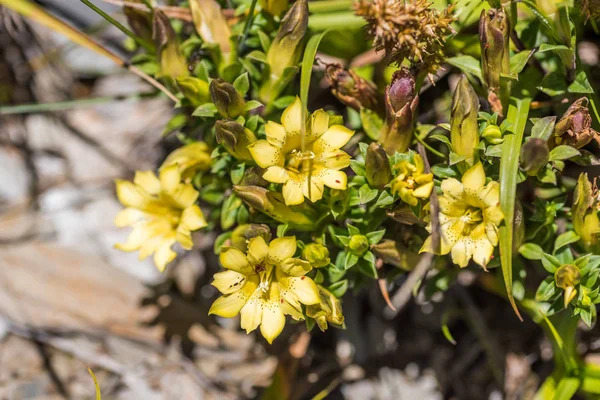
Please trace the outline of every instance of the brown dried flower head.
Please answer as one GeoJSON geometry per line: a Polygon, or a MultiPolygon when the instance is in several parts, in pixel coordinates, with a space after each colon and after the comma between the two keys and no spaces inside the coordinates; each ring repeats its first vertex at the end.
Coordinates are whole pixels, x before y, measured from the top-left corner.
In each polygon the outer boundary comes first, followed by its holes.
{"type": "Polygon", "coordinates": [[[446,39],[449,34],[455,33],[451,25],[455,18],[452,12],[454,6],[450,6],[441,12],[431,7],[432,3],[427,0],[359,0],[355,5],[355,13],[368,21],[367,32],[373,39],[373,44],[378,51],[384,50],[391,61],[400,64],[407,58],[413,66],[429,73],[435,73],[443,59],[443,49],[446,39]]]}
{"type": "Polygon", "coordinates": [[[590,19],[595,20],[600,20],[600,0],[579,0],[577,3],[581,9],[582,15],[586,17],[586,21],[590,19]]]}

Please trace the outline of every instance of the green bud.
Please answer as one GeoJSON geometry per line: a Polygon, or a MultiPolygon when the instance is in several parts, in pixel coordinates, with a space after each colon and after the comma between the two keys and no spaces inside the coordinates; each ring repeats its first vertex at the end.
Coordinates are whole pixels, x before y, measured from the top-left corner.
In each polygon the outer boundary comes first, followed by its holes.
{"type": "Polygon", "coordinates": [[[531,138],[522,146],[520,158],[522,169],[530,176],[535,176],[549,161],[549,149],[546,141],[540,138],[531,138]]]}
{"type": "Polygon", "coordinates": [[[302,253],[302,258],[309,262],[314,268],[318,268],[328,266],[330,263],[329,252],[328,248],[320,244],[316,243],[311,243],[306,245],[302,253]]]}
{"type": "Polygon", "coordinates": [[[495,125],[489,125],[483,130],[482,135],[482,137],[488,142],[495,145],[500,144],[504,141],[503,136],[502,138],[502,133],[499,127],[495,125]]]}
{"type": "Polygon", "coordinates": [[[280,15],[287,10],[289,6],[289,0],[260,0],[260,4],[263,10],[274,16],[278,17],[282,16],[280,15]]]}
{"type": "Polygon", "coordinates": [[[562,266],[556,270],[555,275],[555,280],[556,286],[564,290],[564,307],[566,308],[576,296],[577,292],[575,288],[579,283],[581,279],[581,274],[577,266],[571,264],[567,264],[562,266]]]}
{"type": "Polygon", "coordinates": [[[344,69],[338,64],[329,64],[326,66],[325,77],[331,88],[331,92],[337,99],[345,105],[354,109],[360,112],[361,108],[371,109],[375,109],[377,105],[377,90],[375,85],[359,76],[354,71],[344,69]]]}
{"type": "Polygon", "coordinates": [[[594,191],[586,173],[580,173],[574,193],[572,211],[572,217],[573,227],[575,231],[579,236],[581,245],[588,251],[598,254],[600,253],[600,219],[598,215],[598,205],[597,192],[594,191]]]}
{"type": "Polygon", "coordinates": [[[451,115],[451,143],[454,152],[465,157],[467,164],[471,166],[475,164],[476,160],[476,148],[479,143],[479,132],[477,119],[477,115],[479,107],[479,100],[473,88],[463,74],[459,81],[453,96],[451,115]]]}
{"type": "Polygon", "coordinates": [[[354,255],[360,256],[364,255],[369,249],[370,245],[368,240],[366,236],[362,235],[352,235],[349,242],[348,247],[351,253],[356,254],[354,255]]]}
{"type": "Polygon", "coordinates": [[[253,166],[245,169],[243,177],[241,183],[240,181],[240,186],[260,186],[265,187],[270,183],[261,176],[264,174],[264,170],[257,166],[253,166]]]}
{"type": "Polygon", "coordinates": [[[328,327],[328,322],[342,327],[344,323],[344,318],[340,300],[322,286],[317,284],[320,300],[318,304],[306,306],[306,315],[309,317],[314,318],[321,331],[325,331],[328,327]]]}
{"type": "Polygon", "coordinates": [[[223,54],[227,54],[231,52],[231,48],[230,37],[232,36],[231,31],[218,2],[214,0],[190,0],[189,4],[195,29],[204,42],[210,44],[217,44],[223,54]]]}
{"type": "Polygon", "coordinates": [[[480,17],[479,30],[482,58],[482,71],[485,83],[488,90],[488,97],[492,110],[503,116],[503,103],[505,107],[508,100],[509,91],[508,82],[501,82],[501,74],[510,75],[510,55],[509,48],[510,40],[509,36],[510,32],[510,26],[508,17],[503,9],[493,9],[483,10],[480,17]]]}
{"type": "Polygon", "coordinates": [[[412,270],[419,260],[419,255],[416,253],[402,246],[394,240],[385,239],[380,242],[371,246],[371,249],[376,256],[384,261],[384,263],[389,264],[406,271],[412,270]]]}
{"type": "Polygon", "coordinates": [[[378,143],[372,142],[367,149],[365,161],[367,180],[370,186],[381,190],[389,183],[392,178],[392,174],[388,156],[384,149],[378,143]]]}
{"type": "Polygon", "coordinates": [[[180,77],[176,79],[177,85],[184,96],[196,107],[211,101],[210,100],[209,84],[205,81],[198,78],[187,76],[189,77],[180,77]]]}
{"type": "Polygon", "coordinates": [[[220,78],[211,81],[209,88],[212,100],[220,114],[224,117],[234,119],[243,114],[245,109],[246,103],[241,94],[237,91],[233,85],[220,78]]]}
{"type": "Polygon", "coordinates": [[[231,239],[232,247],[237,248],[243,252],[247,252],[247,245],[249,240],[255,237],[262,236],[268,244],[271,238],[271,234],[270,229],[267,225],[263,224],[245,224],[239,226],[232,231],[231,239]]]}
{"type": "Polygon", "coordinates": [[[585,96],[574,102],[567,110],[556,124],[553,135],[553,142],[550,143],[551,147],[555,145],[566,145],[578,149],[585,146],[594,138],[600,146],[600,134],[592,128],[592,119],[589,113],[588,106],[588,100],[585,96]]]}
{"type": "Polygon", "coordinates": [[[189,74],[187,61],[179,49],[180,44],[177,36],[170,23],[169,19],[163,11],[156,9],[153,14],[153,23],[152,27],[153,33],[153,39],[156,45],[161,71],[161,76],[165,76],[175,78],[182,76],[188,76],[189,74]]]}
{"type": "Polygon", "coordinates": [[[254,209],[259,211],[282,223],[287,223],[299,230],[309,231],[315,229],[315,222],[318,218],[316,210],[306,202],[297,206],[289,206],[285,204],[283,197],[281,193],[268,191],[267,189],[257,186],[244,186],[234,185],[233,189],[236,195],[242,199],[245,203],[254,209]]]}
{"type": "Polygon", "coordinates": [[[248,145],[256,141],[256,137],[253,132],[246,128],[238,122],[231,120],[218,120],[215,124],[215,134],[217,142],[222,145],[227,151],[229,153],[239,160],[250,161],[253,159],[248,149],[248,145]]]}
{"type": "Polygon", "coordinates": [[[386,89],[385,97],[386,115],[386,124],[381,138],[381,142],[386,152],[391,155],[397,152],[403,153],[407,150],[412,140],[416,111],[419,101],[419,95],[416,93],[415,80],[407,68],[402,68],[394,73],[391,84],[386,89]]]}

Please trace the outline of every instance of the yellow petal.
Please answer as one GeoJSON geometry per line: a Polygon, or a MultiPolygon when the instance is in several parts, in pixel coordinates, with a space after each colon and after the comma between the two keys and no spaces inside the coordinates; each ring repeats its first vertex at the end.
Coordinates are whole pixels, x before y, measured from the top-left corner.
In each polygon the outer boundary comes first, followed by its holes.
{"type": "Polygon", "coordinates": [[[115,248],[122,251],[129,252],[135,251],[139,250],[143,243],[150,237],[151,233],[146,224],[141,224],[136,226],[129,235],[125,243],[119,243],[115,244],[115,248]]]}
{"type": "Polygon", "coordinates": [[[440,214],[440,226],[442,235],[448,243],[452,246],[463,237],[463,233],[465,228],[465,221],[461,218],[451,218],[446,220],[441,216],[444,214],[440,214]]]}
{"type": "Polygon", "coordinates": [[[412,196],[419,198],[423,198],[421,199],[427,198],[430,196],[434,186],[434,182],[430,182],[417,188],[413,191],[412,196]]]}
{"type": "Polygon", "coordinates": [[[262,320],[264,305],[261,297],[263,294],[261,290],[257,290],[246,303],[240,312],[241,318],[240,325],[242,329],[249,333],[255,330],[260,324],[262,320]]]}
{"type": "Polygon", "coordinates": [[[462,196],[464,189],[463,184],[457,180],[453,178],[448,178],[442,181],[441,188],[445,195],[449,195],[455,198],[462,196]]]}
{"type": "Polygon", "coordinates": [[[253,272],[252,268],[249,266],[248,261],[245,254],[236,248],[226,248],[221,250],[220,257],[220,262],[224,268],[238,272],[247,275],[253,272]]]}
{"type": "Polygon", "coordinates": [[[207,226],[207,223],[201,210],[199,206],[194,204],[190,207],[184,209],[181,216],[180,225],[182,225],[190,231],[194,231],[202,228],[207,226]]]}
{"type": "Polygon", "coordinates": [[[310,278],[305,276],[299,277],[291,277],[287,278],[286,282],[288,286],[287,289],[294,294],[295,294],[300,302],[306,305],[318,304],[320,302],[319,293],[316,285],[314,281],[310,278]]]}
{"type": "Polygon", "coordinates": [[[311,116],[311,135],[317,137],[321,136],[325,132],[326,132],[329,126],[329,115],[323,110],[321,109],[314,112],[311,116]]]}
{"type": "Polygon", "coordinates": [[[320,138],[316,140],[313,146],[319,151],[320,148],[324,152],[339,149],[345,145],[350,139],[355,132],[351,130],[342,125],[332,125],[320,138]]]}
{"type": "Polygon", "coordinates": [[[139,259],[144,260],[155,252],[163,242],[163,236],[153,236],[155,237],[150,237],[145,240],[140,247],[139,259]]]}
{"type": "Polygon", "coordinates": [[[134,178],[134,183],[140,187],[145,191],[150,194],[156,195],[156,194],[160,193],[161,189],[161,184],[155,174],[151,171],[137,171],[134,178]]]}
{"type": "Polygon", "coordinates": [[[227,318],[231,318],[237,315],[246,303],[246,299],[242,290],[240,290],[228,295],[224,295],[216,299],[212,305],[209,311],[209,315],[212,314],[227,318]]]}
{"type": "Polygon", "coordinates": [[[185,209],[192,206],[195,203],[199,196],[199,192],[190,184],[178,184],[173,190],[170,194],[172,199],[179,208],[185,209]]]}
{"type": "Polygon", "coordinates": [[[302,105],[299,97],[296,97],[295,101],[290,105],[286,108],[282,114],[281,121],[284,128],[287,133],[301,132],[302,128],[302,117],[303,119],[302,105]]]}
{"type": "Polygon", "coordinates": [[[134,208],[143,209],[147,203],[149,199],[148,194],[143,191],[140,187],[136,185],[131,182],[123,180],[115,180],[116,189],[116,193],[119,200],[125,206],[134,208]]]}
{"type": "Polygon", "coordinates": [[[481,188],[485,185],[486,175],[482,164],[483,163],[479,162],[467,170],[462,177],[462,181],[464,188],[472,193],[475,193],[481,188]]]}
{"type": "Polygon", "coordinates": [[[129,207],[120,211],[115,218],[114,224],[118,227],[123,227],[130,226],[136,223],[145,220],[146,216],[143,212],[139,210],[134,208],[129,207]]]}
{"type": "Polygon", "coordinates": [[[347,175],[342,171],[327,168],[323,168],[319,171],[319,175],[325,185],[332,189],[342,190],[346,190],[347,186],[347,175]]]}
{"type": "Polygon", "coordinates": [[[262,321],[260,327],[261,333],[266,340],[271,344],[275,338],[279,336],[283,329],[285,325],[285,316],[281,311],[279,305],[272,305],[263,309],[262,321]]]}
{"type": "Polygon", "coordinates": [[[490,207],[486,208],[483,212],[484,218],[486,222],[492,223],[496,225],[499,225],[502,220],[504,219],[504,215],[500,207],[501,206],[493,206],[495,207],[490,207]]]}
{"type": "Polygon", "coordinates": [[[268,181],[274,183],[283,183],[287,182],[290,178],[288,173],[283,167],[277,166],[270,166],[264,171],[263,178],[268,181]]]}
{"type": "Polygon", "coordinates": [[[168,167],[161,170],[159,176],[161,187],[164,192],[170,193],[175,190],[175,189],[181,182],[181,175],[177,165],[173,165],[168,167]]]}
{"type": "Polygon", "coordinates": [[[312,270],[311,264],[307,261],[296,258],[290,258],[283,261],[280,265],[280,270],[292,276],[297,276],[295,277],[303,276],[312,270]]]}
{"type": "Polygon", "coordinates": [[[296,205],[300,204],[304,202],[304,195],[302,190],[302,186],[300,182],[290,179],[283,185],[282,192],[284,199],[286,205],[296,205]]]}
{"type": "Polygon", "coordinates": [[[296,251],[297,245],[295,236],[285,236],[287,237],[277,238],[271,241],[269,245],[269,249],[268,256],[272,263],[278,265],[282,263],[286,260],[292,257],[296,251]]]}
{"type": "Polygon", "coordinates": [[[265,126],[265,132],[267,140],[272,146],[278,147],[282,147],[285,141],[286,137],[286,132],[283,126],[279,124],[269,120],[265,126]]]}
{"type": "Polygon", "coordinates": [[[474,248],[473,255],[473,259],[476,263],[485,268],[492,258],[494,250],[494,247],[486,237],[482,236],[477,240],[473,244],[474,248]]]}
{"type": "Polygon", "coordinates": [[[191,250],[193,247],[193,241],[192,239],[190,230],[181,225],[177,228],[176,235],[176,241],[180,244],[183,249],[187,250],[191,250]]]}
{"type": "Polygon", "coordinates": [[[497,246],[498,244],[499,239],[498,234],[498,228],[496,224],[492,223],[486,223],[485,228],[486,226],[486,234],[490,242],[493,246],[497,246]]]}
{"type": "Polygon", "coordinates": [[[258,265],[264,262],[267,257],[269,252],[269,248],[262,236],[256,236],[258,237],[251,238],[248,243],[248,254],[247,259],[251,265],[258,265]]]}
{"type": "Polygon", "coordinates": [[[211,285],[218,289],[222,294],[230,294],[236,291],[241,290],[246,281],[246,276],[235,271],[231,270],[220,272],[214,274],[213,279],[214,279],[211,285]]]}
{"type": "Polygon", "coordinates": [[[305,179],[302,186],[303,190],[303,195],[310,199],[313,203],[321,199],[323,195],[324,189],[323,181],[319,177],[311,176],[310,178],[308,177],[305,179]],[[310,193],[309,190],[309,180],[310,182],[310,193]]]}
{"type": "Polygon", "coordinates": [[[453,246],[451,251],[452,259],[453,263],[461,267],[462,268],[467,266],[470,259],[472,258],[473,248],[467,244],[465,240],[461,239],[453,246]]]}
{"type": "Polygon", "coordinates": [[[492,181],[478,191],[477,195],[486,206],[491,207],[499,206],[500,201],[499,182],[492,181]]]}
{"type": "Polygon", "coordinates": [[[172,244],[175,242],[175,238],[170,238],[162,241],[162,242],[155,252],[153,258],[154,262],[158,269],[162,272],[165,270],[167,264],[175,258],[177,254],[173,251],[171,249],[172,244]]]}
{"type": "MultiPolygon", "coordinates": [[[[434,254],[433,247],[432,237],[430,235],[425,241],[420,250],[419,249],[419,253],[426,252],[434,254]]],[[[440,251],[438,255],[445,255],[449,253],[451,251],[452,247],[448,242],[442,235],[440,246],[440,251]]]]}
{"type": "Polygon", "coordinates": [[[328,151],[318,155],[318,161],[325,167],[330,169],[339,170],[348,167],[350,164],[351,157],[344,151],[342,150],[335,150],[331,151],[328,151]]]}
{"type": "Polygon", "coordinates": [[[276,165],[282,167],[284,166],[284,160],[281,154],[281,149],[270,144],[265,140],[259,140],[247,146],[255,162],[262,168],[266,168],[270,166],[276,165]]]}

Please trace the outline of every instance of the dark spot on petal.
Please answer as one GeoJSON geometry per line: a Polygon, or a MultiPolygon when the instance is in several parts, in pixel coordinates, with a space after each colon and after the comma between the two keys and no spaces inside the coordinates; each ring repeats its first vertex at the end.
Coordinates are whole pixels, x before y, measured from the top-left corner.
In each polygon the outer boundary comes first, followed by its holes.
{"type": "Polygon", "coordinates": [[[305,278],[305,276],[303,276],[302,275],[301,280],[304,280],[305,278]]]}

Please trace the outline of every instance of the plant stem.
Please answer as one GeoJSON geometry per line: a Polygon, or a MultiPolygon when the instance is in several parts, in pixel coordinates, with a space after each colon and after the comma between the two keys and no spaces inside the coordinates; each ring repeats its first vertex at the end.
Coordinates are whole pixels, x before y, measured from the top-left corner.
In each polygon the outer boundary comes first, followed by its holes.
{"type": "Polygon", "coordinates": [[[255,9],[257,2],[257,0],[252,0],[247,19],[246,19],[244,28],[243,35],[240,39],[239,45],[239,49],[238,51],[240,54],[243,53],[245,42],[249,34],[254,18],[255,9]]]}
{"type": "Polygon", "coordinates": [[[446,156],[442,153],[436,150],[425,142],[419,135],[415,135],[416,138],[418,142],[422,144],[427,150],[439,157],[443,159],[445,159],[446,156]]]}
{"type": "Polygon", "coordinates": [[[363,18],[357,16],[351,12],[340,12],[338,13],[316,14],[311,16],[309,19],[308,27],[313,30],[318,31],[322,31],[327,29],[334,30],[346,30],[359,29],[365,26],[366,22],[363,18]]]}
{"type": "Polygon", "coordinates": [[[101,9],[92,3],[88,0],[79,0],[106,20],[126,35],[131,38],[137,43],[148,51],[152,53],[155,51],[154,46],[143,38],[139,37],[133,32],[119,22],[117,21],[101,9]]]}
{"type": "Polygon", "coordinates": [[[352,9],[353,0],[321,0],[323,1],[309,2],[309,10],[312,14],[327,13],[338,11],[347,11],[352,9]]]}

